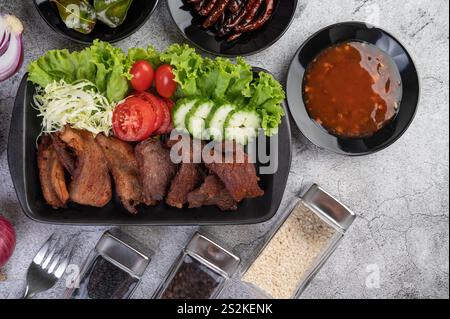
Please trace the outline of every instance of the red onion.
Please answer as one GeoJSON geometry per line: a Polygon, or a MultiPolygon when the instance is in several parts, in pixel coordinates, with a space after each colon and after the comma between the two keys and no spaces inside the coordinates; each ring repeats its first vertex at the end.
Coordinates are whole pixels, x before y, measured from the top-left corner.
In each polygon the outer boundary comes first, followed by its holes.
{"type": "Polygon", "coordinates": [[[22,34],[23,30],[23,26],[19,19],[14,16],[0,14],[0,82],[7,79],[16,73],[22,64],[23,56],[22,34]]]}
{"type": "Polygon", "coordinates": [[[0,216],[0,269],[3,267],[12,255],[15,247],[16,242],[16,238],[14,229],[10,222],[4,218],[0,216]]]}

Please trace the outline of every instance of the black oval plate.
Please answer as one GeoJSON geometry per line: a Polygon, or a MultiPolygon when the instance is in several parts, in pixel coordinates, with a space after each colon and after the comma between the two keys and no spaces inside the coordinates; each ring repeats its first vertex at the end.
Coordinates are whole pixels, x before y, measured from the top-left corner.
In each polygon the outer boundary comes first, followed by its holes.
{"type": "Polygon", "coordinates": [[[417,109],[420,91],[419,80],[416,68],[411,57],[401,43],[391,35],[383,30],[361,22],[346,22],[330,26],[317,32],[303,44],[297,52],[290,66],[287,79],[287,96],[290,112],[303,135],[313,143],[318,146],[340,154],[357,156],[370,154],[382,150],[391,145],[403,135],[414,119],[417,109]],[[400,71],[403,88],[403,95],[397,116],[387,125],[373,136],[365,138],[342,138],[331,134],[309,117],[303,100],[302,91],[305,72],[308,65],[324,49],[336,44],[351,40],[363,41],[373,44],[390,55],[400,71]]]}
{"type": "Polygon", "coordinates": [[[152,14],[157,6],[158,0],[134,0],[131,5],[124,23],[116,28],[111,28],[102,22],[98,21],[93,31],[89,34],[83,34],[71,29],[67,28],[61,19],[58,11],[54,3],[52,3],[48,0],[34,0],[34,3],[39,13],[46,23],[57,33],[73,41],[80,43],[87,44],[91,43],[96,39],[112,43],[119,41],[129,36],[138,30],[139,30],[152,14]]]}
{"type": "Polygon", "coordinates": [[[170,0],[168,3],[169,10],[173,20],[184,37],[194,45],[210,54],[230,57],[245,56],[255,54],[271,46],[279,40],[288,29],[294,17],[297,6],[298,0],[278,0],[273,15],[268,23],[259,30],[244,35],[234,42],[228,42],[215,36],[212,32],[202,29],[201,24],[205,19],[193,11],[191,5],[187,5],[184,0],[170,0]]]}
{"type": "MultiPolygon", "coordinates": [[[[278,141],[278,168],[275,174],[267,175],[260,175],[260,185],[266,194],[259,198],[246,200],[239,204],[237,212],[221,212],[217,207],[204,207],[197,209],[177,209],[164,204],[154,207],[138,206],[138,215],[131,215],[122,206],[119,199],[115,198],[106,206],[102,208],[96,208],[71,204],[65,209],[54,210],[44,200],[40,185],[37,161],[36,141],[39,134],[41,121],[31,103],[35,88],[31,82],[27,82],[27,75],[25,75],[18,89],[12,115],[8,143],[8,162],[11,175],[19,202],[24,212],[30,218],[41,223],[58,224],[104,226],[135,225],[212,225],[235,224],[253,224],[267,221],[273,217],[281,204],[290,169],[292,152],[291,131],[288,116],[284,117],[279,128],[278,141]]],[[[286,103],[283,102],[283,107],[287,113],[286,103]]],[[[255,73],[264,70],[254,68],[255,73]]]]}

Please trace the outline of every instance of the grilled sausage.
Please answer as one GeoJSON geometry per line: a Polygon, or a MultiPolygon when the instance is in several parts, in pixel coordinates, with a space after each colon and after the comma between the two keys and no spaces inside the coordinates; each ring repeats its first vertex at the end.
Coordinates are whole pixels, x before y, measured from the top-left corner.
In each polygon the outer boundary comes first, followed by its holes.
{"type": "Polygon", "coordinates": [[[218,36],[224,36],[227,34],[234,28],[240,24],[250,10],[255,0],[248,0],[245,6],[241,7],[241,9],[238,15],[230,17],[218,34],[218,36]]]}
{"type": "Polygon", "coordinates": [[[229,6],[228,9],[232,14],[237,14],[240,10],[245,1],[243,0],[232,0],[232,1],[229,6]]]}
{"type": "Polygon", "coordinates": [[[254,21],[246,25],[240,25],[235,28],[236,33],[245,33],[257,30],[258,29],[268,22],[273,13],[275,2],[275,0],[265,0],[266,6],[265,12],[261,15],[261,17],[254,21]]]}
{"type": "Polygon", "coordinates": [[[226,9],[229,4],[231,0],[217,0],[216,4],[212,10],[212,12],[205,21],[203,25],[205,29],[210,27],[216,23],[220,18],[226,9]]]}
{"type": "Polygon", "coordinates": [[[242,25],[246,25],[252,22],[254,19],[256,15],[262,4],[263,0],[255,0],[253,3],[253,5],[245,17],[245,18],[242,23],[242,25]]]}
{"type": "MultiPolygon", "coordinates": [[[[238,25],[242,26],[245,26],[252,22],[261,6],[263,0],[254,0],[251,8],[247,13],[241,24],[238,25]]],[[[228,42],[232,42],[238,38],[243,34],[241,33],[236,33],[228,38],[228,42]]],[[[235,28],[238,27],[237,25],[235,28]]]]}
{"type": "Polygon", "coordinates": [[[199,12],[200,15],[205,16],[209,16],[216,4],[219,0],[206,0],[209,2],[206,2],[204,6],[203,6],[199,12]]]}

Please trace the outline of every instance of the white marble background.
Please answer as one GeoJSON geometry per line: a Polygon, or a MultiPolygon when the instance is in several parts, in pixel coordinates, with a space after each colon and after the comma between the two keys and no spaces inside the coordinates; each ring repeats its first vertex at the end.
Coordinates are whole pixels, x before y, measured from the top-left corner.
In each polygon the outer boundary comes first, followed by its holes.
{"type": "MultiPolygon", "coordinates": [[[[422,93],[418,115],[408,132],[392,147],[375,155],[357,158],[342,157],[317,148],[303,138],[297,128],[293,127],[294,147],[292,170],[280,212],[298,192],[316,182],[337,196],[360,215],[340,247],[304,293],[303,298],[449,298],[449,47],[449,2],[445,0],[300,0],[292,27],[276,45],[265,51],[249,58],[250,64],[270,69],[280,80],[284,81],[289,63],[297,49],[306,38],[319,29],[333,23],[351,20],[372,22],[397,36],[414,57],[421,76],[422,93]],[[366,287],[367,276],[377,267],[380,272],[380,287],[366,287]]],[[[18,243],[14,255],[5,268],[8,280],[0,283],[0,299],[20,297],[25,284],[26,269],[37,250],[52,232],[68,234],[83,231],[74,262],[81,262],[103,232],[104,228],[50,226],[36,223],[25,217],[18,204],[7,165],[6,143],[13,102],[20,79],[25,71],[24,66],[19,74],[0,84],[0,213],[12,221],[17,232],[18,243]]],[[[157,253],[134,298],[150,298],[171,263],[196,229],[192,227],[126,227],[126,231],[153,246],[157,253]]],[[[81,47],[60,37],[51,30],[39,16],[30,0],[14,1],[0,0],[0,12],[16,14],[24,23],[25,65],[50,49],[64,48],[77,49],[81,47]]],[[[182,41],[168,14],[165,1],[161,1],[158,9],[140,31],[117,45],[125,48],[152,44],[160,50],[174,42],[182,41]]],[[[207,229],[222,238],[245,259],[275,222],[275,219],[262,225],[230,227],[211,227],[207,229]]],[[[223,296],[227,298],[250,296],[237,281],[226,289],[223,296]]],[[[64,286],[62,282],[40,298],[61,298],[64,286]]]]}

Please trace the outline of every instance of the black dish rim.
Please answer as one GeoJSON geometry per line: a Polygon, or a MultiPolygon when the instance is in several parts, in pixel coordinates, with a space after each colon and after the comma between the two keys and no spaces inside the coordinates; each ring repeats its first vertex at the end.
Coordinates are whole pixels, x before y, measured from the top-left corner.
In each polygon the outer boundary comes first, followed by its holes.
{"type": "MultiPolygon", "coordinates": [[[[80,39],[75,38],[69,35],[60,29],[55,27],[49,22],[41,11],[37,2],[39,0],[33,0],[34,5],[40,16],[51,29],[58,34],[64,38],[79,44],[90,45],[94,41],[84,41],[80,39]]],[[[154,0],[155,4],[153,8],[141,23],[136,25],[133,29],[126,33],[106,42],[111,43],[115,43],[125,39],[129,37],[138,31],[146,24],[149,19],[153,14],[157,8],[160,0],[154,0]]]]}
{"type": "MultiPolygon", "coordinates": [[[[421,86],[419,73],[414,60],[404,45],[395,37],[390,33],[379,27],[371,25],[369,23],[357,21],[347,21],[345,22],[339,22],[322,28],[314,33],[306,39],[296,51],[290,63],[286,77],[286,85],[287,101],[290,115],[303,136],[311,143],[322,149],[341,155],[355,157],[365,156],[377,153],[390,147],[402,137],[410,127],[416,117],[421,99],[421,86]],[[338,148],[333,148],[313,142],[311,135],[304,132],[299,117],[295,116],[295,113],[292,109],[294,103],[290,103],[288,102],[294,98],[289,98],[294,94],[289,92],[289,83],[292,76],[293,78],[294,68],[298,63],[299,56],[302,51],[309,42],[325,31],[340,26],[345,26],[348,25],[352,25],[365,26],[369,29],[370,28],[378,29],[397,43],[398,46],[401,47],[406,54],[414,70],[418,86],[417,96],[417,100],[415,104],[413,113],[406,124],[398,135],[393,138],[386,140],[389,141],[380,146],[368,151],[362,152],[348,152],[338,148]]],[[[307,113],[303,99],[303,93],[300,93],[300,98],[295,98],[301,102],[298,107],[305,109],[306,114],[307,113]]],[[[366,40],[354,39],[349,39],[347,40],[364,41],[366,40]]],[[[330,133],[328,135],[339,138],[330,133]]],[[[320,127],[321,130],[325,131],[325,128],[320,127]]],[[[309,117],[307,114],[309,121],[313,121],[309,117]]],[[[364,138],[356,139],[352,140],[361,140],[364,138]]],[[[318,124],[314,123],[318,128],[319,128],[318,124]]],[[[303,79],[299,82],[303,83],[303,79]]]]}
{"type": "MultiPolygon", "coordinates": [[[[277,43],[286,33],[290,28],[293,22],[298,5],[299,0],[292,0],[295,1],[295,9],[292,14],[286,27],[276,38],[261,48],[251,51],[247,53],[233,54],[226,54],[207,49],[201,46],[201,45],[190,39],[180,27],[174,18],[173,13],[171,9],[169,4],[167,4],[167,9],[174,25],[175,25],[177,29],[184,39],[194,46],[202,51],[211,55],[229,58],[235,58],[240,56],[245,57],[255,55],[264,51],[268,49],[277,43]]],[[[179,1],[181,0],[174,0],[179,1]]]]}

